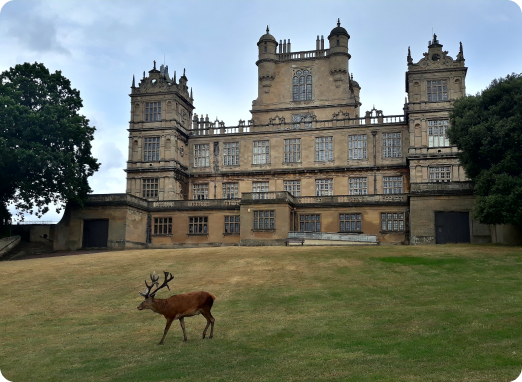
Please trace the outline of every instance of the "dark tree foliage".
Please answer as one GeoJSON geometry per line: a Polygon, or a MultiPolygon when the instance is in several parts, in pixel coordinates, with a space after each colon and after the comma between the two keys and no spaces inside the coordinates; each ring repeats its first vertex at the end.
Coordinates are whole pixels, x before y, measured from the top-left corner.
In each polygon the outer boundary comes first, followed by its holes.
{"type": "Polygon", "coordinates": [[[451,127],[448,132],[450,142],[460,148],[459,158],[468,176],[475,184],[475,191],[477,202],[474,213],[480,222],[487,224],[522,224],[522,74],[513,74],[501,79],[496,79],[483,91],[477,95],[464,97],[455,102],[450,118],[451,127]]]}
{"type": "Polygon", "coordinates": [[[21,216],[35,208],[37,217],[47,212],[49,204],[59,202],[63,204],[69,201],[82,205],[91,190],[86,179],[99,169],[99,164],[91,154],[91,143],[95,129],[89,125],[89,120],[78,113],[82,105],[79,91],[71,88],[70,81],[58,71],[51,74],[43,64],[37,63],[32,64],[24,63],[1,73],[0,82],[0,217],[10,217],[6,205],[14,203],[21,216]]]}

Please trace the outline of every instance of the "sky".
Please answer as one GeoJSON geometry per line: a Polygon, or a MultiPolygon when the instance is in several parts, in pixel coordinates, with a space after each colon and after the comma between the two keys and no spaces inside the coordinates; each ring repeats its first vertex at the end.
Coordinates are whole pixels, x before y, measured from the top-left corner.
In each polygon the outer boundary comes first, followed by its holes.
{"type": "MultiPolygon", "coordinates": [[[[513,73],[522,73],[522,10],[515,2],[508,0],[453,0],[425,1],[421,0],[283,1],[174,1],[16,0],[0,1],[0,72],[25,62],[42,62],[52,71],[60,70],[80,92],[84,106],[81,111],[96,128],[92,154],[102,163],[100,170],[88,181],[94,193],[122,193],[126,192],[125,171],[128,149],[128,123],[130,115],[130,89],[133,74],[138,79],[153,66],[153,60],[168,65],[171,77],[175,69],[178,78],[185,68],[189,87],[193,87],[195,114],[208,114],[211,120],[218,118],[228,126],[237,126],[239,119],[249,120],[252,101],[257,98],[257,42],[268,26],[276,40],[291,39],[292,51],[314,50],[317,35],[327,36],[339,18],[351,37],[349,41],[349,70],[361,87],[361,111],[370,110],[374,106],[386,115],[402,115],[405,96],[405,76],[407,51],[409,46],[414,62],[421,60],[434,31],[450,57],[455,58],[462,41],[467,68],[466,93],[475,94],[487,87],[492,80],[513,73]]],[[[41,220],[58,221],[61,215],[52,208],[41,220]]],[[[39,220],[30,214],[25,220],[39,220]]]]}

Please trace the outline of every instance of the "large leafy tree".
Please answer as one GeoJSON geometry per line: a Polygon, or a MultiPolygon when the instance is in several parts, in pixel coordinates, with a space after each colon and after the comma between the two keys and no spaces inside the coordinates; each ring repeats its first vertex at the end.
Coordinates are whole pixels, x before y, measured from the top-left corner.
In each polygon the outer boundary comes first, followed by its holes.
{"type": "Polygon", "coordinates": [[[448,132],[451,143],[460,148],[459,159],[469,178],[474,182],[477,199],[474,214],[483,224],[522,224],[522,74],[513,74],[501,79],[496,79],[482,92],[474,96],[467,96],[456,101],[450,116],[451,126],[448,132]]]}
{"type": "Polygon", "coordinates": [[[48,205],[52,203],[64,204],[69,201],[82,205],[91,190],[88,183],[88,177],[98,170],[99,164],[91,153],[91,143],[95,129],[89,125],[89,119],[78,113],[82,105],[79,91],[72,88],[69,80],[58,71],[52,73],[41,63],[24,63],[1,73],[0,78],[0,217],[5,218],[10,216],[6,205],[13,203],[21,215],[35,210],[38,217],[48,211],[48,205]]]}

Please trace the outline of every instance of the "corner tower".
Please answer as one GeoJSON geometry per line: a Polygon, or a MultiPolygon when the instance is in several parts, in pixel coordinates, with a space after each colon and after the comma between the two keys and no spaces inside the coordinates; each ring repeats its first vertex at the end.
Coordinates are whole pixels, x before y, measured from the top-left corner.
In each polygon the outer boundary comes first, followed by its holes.
{"type": "Polygon", "coordinates": [[[147,77],[143,71],[143,77],[136,87],[134,76],[131,88],[131,118],[129,124],[129,158],[127,162],[127,193],[151,200],[181,200],[186,199],[188,192],[188,132],[192,117],[194,99],[187,86],[187,78],[184,72],[177,83],[175,72],[172,79],[168,72],[168,67],[161,65],[160,70],[156,70],[156,61],[154,67],[148,73],[147,77]]]}

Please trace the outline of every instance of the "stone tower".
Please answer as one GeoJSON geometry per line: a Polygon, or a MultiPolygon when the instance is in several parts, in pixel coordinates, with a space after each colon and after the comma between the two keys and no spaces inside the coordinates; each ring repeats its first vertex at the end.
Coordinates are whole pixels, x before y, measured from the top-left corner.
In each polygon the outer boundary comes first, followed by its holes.
{"type": "Polygon", "coordinates": [[[127,193],[151,200],[179,200],[186,199],[188,188],[188,170],[189,162],[187,129],[189,129],[194,109],[192,91],[188,89],[185,71],[177,83],[175,72],[173,79],[169,76],[168,67],[161,65],[160,70],[156,70],[156,63],[154,60],[154,68],[148,72],[148,77],[143,72],[143,77],[136,87],[134,76],[131,88],[131,116],[129,130],[129,159],[127,163],[127,193]]]}

